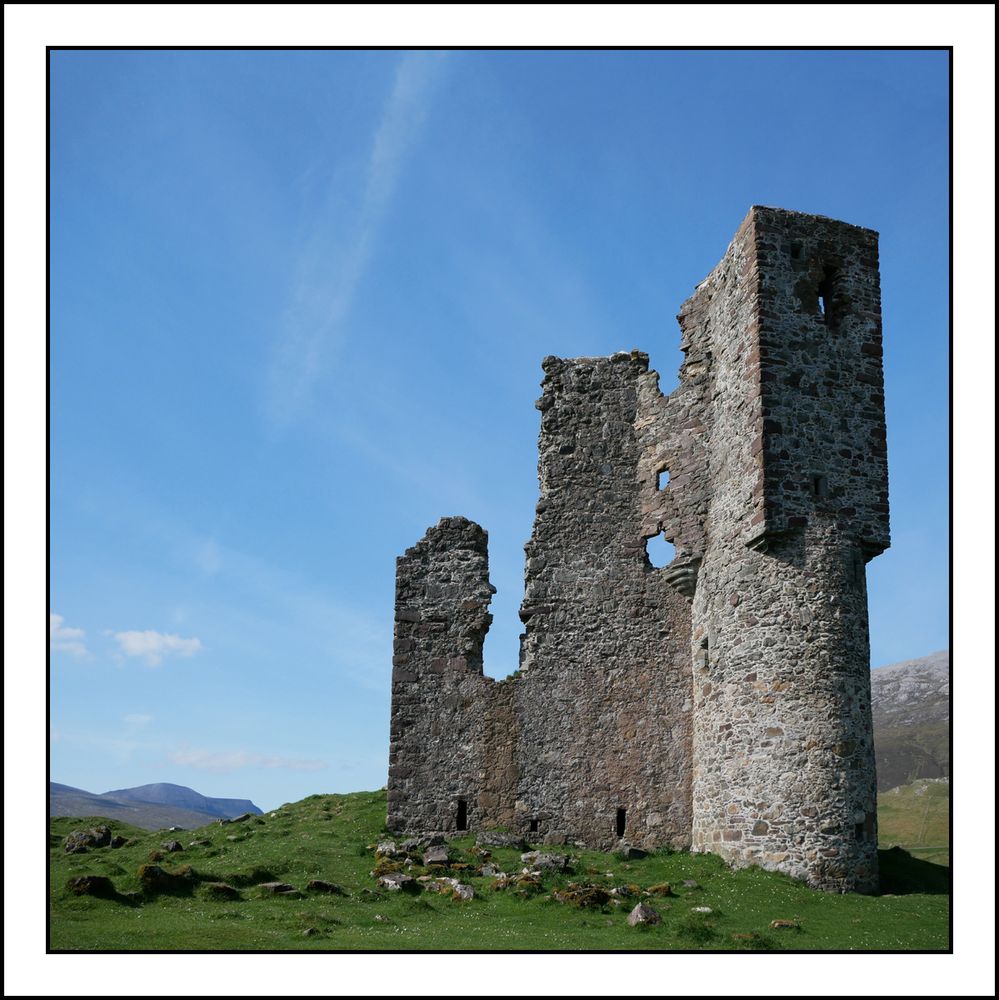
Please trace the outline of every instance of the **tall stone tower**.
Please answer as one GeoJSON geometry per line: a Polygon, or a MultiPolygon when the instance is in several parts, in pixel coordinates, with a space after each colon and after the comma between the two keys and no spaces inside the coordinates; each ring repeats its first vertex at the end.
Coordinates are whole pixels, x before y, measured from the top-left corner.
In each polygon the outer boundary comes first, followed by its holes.
{"type": "Polygon", "coordinates": [[[398,561],[388,821],[393,829],[446,831],[505,826],[537,839],[607,848],[623,837],[647,847],[667,845],[716,852],[730,862],[779,869],[823,889],[871,891],[877,887],[876,824],[865,563],[888,546],[887,476],[876,233],[833,220],[754,206],[721,261],[681,309],[683,362],[678,389],[664,397],[646,355],[635,351],[606,358],[545,359],[539,458],[541,494],[526,560],[521,672],[501,682],[483,676],[481,655],[490,598],[485,531],[463,518],[445,518],[398,561]],[[650,564],[645,543],[660,534],[675,545],[675,558],[663,569],[650,564]]]}
{"type": "Polygon", "coordinates": [[[695,529],[677,531],[681,560],[697,570],[692,599],[691,657],[694,675],[693,849],[712,851],[733,862],[756,862],[788,872],[822,888],[872,890],[877,885],[876,788],[872,732],[865,564],[889,545],[886,454],[877,240],[875,232],[826,219],[757,206],[744,221],[723,260],[683,306],[680,319],[686,356],[680,387],[665,405],[692,395],[704,401],[698,456],[695,529]]]}

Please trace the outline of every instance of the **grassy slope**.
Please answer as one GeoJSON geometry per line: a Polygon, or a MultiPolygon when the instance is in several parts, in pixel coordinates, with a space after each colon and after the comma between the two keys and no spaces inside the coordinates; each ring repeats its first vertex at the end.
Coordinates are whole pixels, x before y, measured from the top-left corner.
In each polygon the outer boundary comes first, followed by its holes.
{"type": "Polygon", "coordinates": [[[879,840],[882,847],[901,846],[915,857],[943,865],[949,865],[949,783],[922,779],[890,791],[878,793],[878,808],[879,840]]]}
{"type": "MultiPolygon", "coordinates": [[[[380,792],[314,796],[243,824],[205,827],[195,833],[173,835],[111,825],[136,841],[130,846],[65,856],[61,844],[66,834],[93,821],[54,819],[51,834],[51,947],[57,950],[162,949],[538,949],[945,949],[947,945],[947,870],[893,850],[882,855],[886,890],[905,894],[870,897],[818,893],[782,875],[749,869],[731,873],[715,856],[665,853],[626,864],[607,854],[576,851],[576,875],[546,879],[544,893],[528,898],[488,889],[491,879],[459,873],[477,892],[474,900],[460,904],[440,895],[374,892],[373,855],[366,847],[384,835],[385,795],[380,792]],[[111,900],[72,896],[64,886],[74,874],[109,875],[120,894],[139,891],[137,868],[161,842],[178,836],[186,849],[161,862],[168,869],[190,864],[201,880],[221,880],[242,886],[242,902],[210,901],[199,883],[187,894],[111,900]],[[647,900],[664,916],[661,926],[633,929],[625,924],[633,902],[582,911],[546,898],[555,882],[581,878],[611,886],[629,882],[645,888],[667,880],[676,887],[674,898],[647,900]],[[300,899],[263,896],[256,883],[280,879],[302,889],[312,877],[335,882],[347,890],[347,897],[309,894],[300,899]],[[769,930],[774,919],[795,920],[800,930],[769,930]],[[691,912],[693,906],[710,906],[714,912],[704,917],[691,912]],[[191,839],[211,839],[211,846],[188,848],[191,839]],[[702,888],[685,890],[679,882],[695,878],[702,888]]],[[[496,849],[492,860],[508,872],[521,868],[518,851],[496,849]]],[[[466,852],[474,840],[468,836],[451,844],[466,852]]]]}

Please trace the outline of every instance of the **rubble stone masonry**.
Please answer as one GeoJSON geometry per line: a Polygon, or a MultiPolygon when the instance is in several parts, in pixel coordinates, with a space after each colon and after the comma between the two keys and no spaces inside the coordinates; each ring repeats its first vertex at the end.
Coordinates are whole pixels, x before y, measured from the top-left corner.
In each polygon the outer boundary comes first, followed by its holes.
{"type": "Polygon", "coordinates": [[[754,206],[721,261],[680,310],[683,362],[678,389],[664,397],[645,354],[635,351],[600,358],[544,359],[539,447],[540,498],[526,560],[520,671],[498,682],[482,674],[482,644],[490,619],[486,532],[463,517],[444,518],[398,560],[388,807],[388,826],[407,833],[504,827],[536,841],[575,842],[606,850],[619,842],[716,852],[733,865],[758,864],[830,890],[877,890],[876,789],[872,736],[865,564],[889,544],[877,233],[826,218],[754,206]],[[676,547],[668,567],[654,567],[645,542],[661,534],[676,547]]]}

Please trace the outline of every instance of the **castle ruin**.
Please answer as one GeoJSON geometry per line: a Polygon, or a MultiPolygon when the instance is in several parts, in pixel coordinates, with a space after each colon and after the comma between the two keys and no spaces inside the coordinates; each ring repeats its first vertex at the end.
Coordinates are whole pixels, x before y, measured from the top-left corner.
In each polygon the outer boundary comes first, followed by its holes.
{"type": "Polygon", "coordinates": [[[680,309],[682,363],[678,388],[664,397],[641,351],[594,358],[545,358],[539,445],[540,500],[527,550],[519,672],[498,681],[483,675],[482,644],[491,620],[486,531],[462,517],[445,517],[398,560],[388,796],[388,827],[405,832],[508,829],[533,840],[609,849],[619,843],[714,852],[733,865],[758,864],[830,891],[877,890],[876,783],[871,720],[866,563],[890,545],[877,233],[832,219],[753,206],[721,261],[680,309]],[[676,557],[663,569],[651,565],[645,543],[660,534],[674,544],[676,557]]]}

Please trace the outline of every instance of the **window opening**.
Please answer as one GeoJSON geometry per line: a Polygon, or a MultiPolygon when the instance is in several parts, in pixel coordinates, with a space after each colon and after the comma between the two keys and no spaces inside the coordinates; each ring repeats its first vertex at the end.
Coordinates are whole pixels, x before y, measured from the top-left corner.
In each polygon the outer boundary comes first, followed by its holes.
{"type": "Polygon", "coordinates": [[[616,831],[619,838],[624,836],[626,825],[626,808],[617,808],[616,825],[616,831]]]}
{"type": "Polygon", "coordinates": [[[675,557],[675,546],[667,540],[664,533],[646,539],[646,553],[649,563],[656,568],[662,568],[670,564],[675,557]]]}
{"type": "Polygon", "coordinates": [[[456,829],[459,830],[467,830],[467,801],[459,798],[457,806],[456,829]]]}

